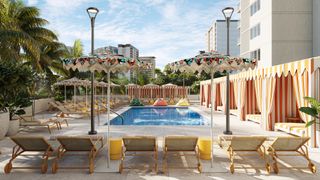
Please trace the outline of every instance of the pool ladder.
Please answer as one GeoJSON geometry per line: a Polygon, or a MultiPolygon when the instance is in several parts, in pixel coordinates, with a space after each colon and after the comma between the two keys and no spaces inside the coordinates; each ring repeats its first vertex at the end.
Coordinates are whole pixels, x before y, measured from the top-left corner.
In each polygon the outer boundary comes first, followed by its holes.
{"type": "Polygon", "coordinates": [[[123,116],[116,112],[110,108],[110,111],[114,113],[121,118],[122,122],[122,125],[124,125],[124,120],[123,116]]]}

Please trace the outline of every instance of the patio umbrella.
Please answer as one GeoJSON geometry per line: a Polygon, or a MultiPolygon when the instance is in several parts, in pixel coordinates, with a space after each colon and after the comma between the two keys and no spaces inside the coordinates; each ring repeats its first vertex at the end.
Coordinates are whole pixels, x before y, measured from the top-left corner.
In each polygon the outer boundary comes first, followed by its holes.
{"type": "MultiPolygon", "coordinates": [[[[87,86],[87,82],[86,80],[82,80],[75,77],[68,79],[55,83],[54,86],[64,86],[64,97],[66,102],[66,86],[74,86],[74,96],[76,95],[76,89],[75,87],[78,86],[87,86]]],[[[76,98],[74,98],[74,106],[76,102],[76,98]]]]}
{"type": "MultiPolygon", "coordinates": [[[[211,74],[211,130],[211,137],[213,142],[213,96],[213,90],[212,86],[215,72],[221,72],[225,71],[229,72],[234,71],[239,71],[245,69],[254,68],[258,62],[256,60],[252,60],[245,58],[225,56],[220,54],[216,52],[207,52],[188,59],[184,59],[179,61],[168,64],[169,68],[174,71],[187,72],[192,72],[192,73],[196,72],[200,73],[203,71],[211,74]]],[[[213,165],[213,158],[211,158],[211,168],[213,165]]],[[[213,147],[211,152],[213,155],[213,147]]]]}
{"type": "MultiPolygon", "coordinates": [[[[149,64],[141,62],[137,59],[126,58],[122,56],[107,54],[103,54],[105,55],[97,56],[83,57],[71,59],[63,59],[64,67],[65,68],[69,70],[70,69],[74,70],[78,69],[80,71],[84,72],[88,71],[95,72],[93,71],[101,72],[103,71],[107,73],[108,88],[107,97],[107,120],[108,124],[107,139],[108,145],[109,147],[110,127],[110,86],[111,88],[110,73],[113,72],[126,72],[130,69],[142,67],[143,68],[149,68],[150,66],[149,64]]],[[[108,164],[107,162],[108,168],[110,163],[110,158],[108,154],[108,164]]],[[[91,104],[91,112],[93,113],[94,112],[94,108],[91,104]]],[[[93,122],[91,124],[93,129],[94,125],[93,122]]],[[[94,115],[91,120],[94,121],[93,120],[94,115]]],[[[107,149],[110,150],[110,147],[107,149]]],[[[93,99],[90,100],[93,101],[93,99]]]]}

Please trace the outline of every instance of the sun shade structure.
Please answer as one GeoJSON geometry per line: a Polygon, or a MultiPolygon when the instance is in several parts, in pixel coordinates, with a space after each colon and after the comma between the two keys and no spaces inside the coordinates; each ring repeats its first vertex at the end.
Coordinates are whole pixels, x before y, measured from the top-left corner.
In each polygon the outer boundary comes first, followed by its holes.
{"type": "MultiPolygon", "coordinates": [[[[87,86],[91,85],[90,84],[90,81],[84,80],[79,79],[75,77],[72,77],[74,78],[64,80],[56,83],[52,85],[57,86],[64,86],[64,98],[66,102],[66,86],[74,86],[74,97],[76,94],[76,86],[85,86],[86,88],[86,94],[87,92],[87,86]]],[[[76,102],[76,98],[74,98],[74,106],[76,102]]]]}
{"type": "MultiPolygon", "coordinates": [[[[257,64],[257,61],[253,59],[234,57],[222,55],[217,52],[207,52],[198,55],[192,58],[184,59],[168,64],[168,69],[169,67],[172,71],[189,72],[193,73],[198,72],[198,73],[205,72],[211,74],[211,85],[213,84],[214,74],[216,72],[223,72],[225,71],[229,73],[235,71],[239,71],[251,69],[255,68],[257,64]]],[[[211,106],[211,137],[213,142],[213,108],[215,107],[211,106]]],[[[213,158],[211,158],[211,166],[213,166],[213,158]]],[[[211,96],[211,102],[213,102],[213,96],[211,96]]],[[[210,90],[213,91],[213,88],[210,90]]],[[[210,93],[213,94],[213,92],[210,93]]]]}
{"type": "MultiPolygon", "coordinates": [[[[98,72],[103,72],[107,73],[108,84],[107,89],[107,114],[108,130],[107,135],[108,141],[109,143],[110,131],[110,92],[111,88],[110,73],[121,72],[126,72],[131,69],[140,68],[147,69],[151,67],[150,64],[142,62],[138,59],[134,59],[128,58],[121,56],[108,54],[104,54],[104,55],[99,56],[79,57],[81,58],[65,59],[63,60],[64,66],[67,70],[78,70],[82,72],[86,72],[88,71],[93,72],[97,71],[98,72]]],[[[110,163],[110,158],[108,155],[108,168],[110,163]]],[[[91,107],[91,111],[93,111],[94,107],[91,107]]],[[[93,96],[91,100],[92,102],[93,100],[93,96]]]]}

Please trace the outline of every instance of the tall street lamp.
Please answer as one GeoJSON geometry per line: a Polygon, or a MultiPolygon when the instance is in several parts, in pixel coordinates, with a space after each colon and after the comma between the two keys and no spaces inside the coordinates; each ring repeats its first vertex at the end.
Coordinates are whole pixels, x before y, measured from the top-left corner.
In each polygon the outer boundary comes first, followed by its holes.
{"type": "MultiPolygon", "coordinates": [[[[89,7],[88,9],[87,7],[87,12],[91,21],[91,55],[95,54],[94,53],[94,27],[95,19],[99,11],[97,8],[93,7],[89,7]]],[[[92,72],[91,75],[91,129],[88,133],[89,135],[93,135],[98,133],[97,132],[95,129],[94,112],[94,72],[92,72]]]]}
{"type": "MultiPolygon", "coordinates": [[[[222,133],[227,134],[232,134],[232,131],[230,131],[230,97],[230,87],[229,72],[227,72],[226,83],[226,103],[226,130],[222,133]]],[[[227,50],[226,55],[229,56],[230,56],[229,47],[229,34],[230,20],[232,15],[234,11],[234,8],[230,7],[227,7],[223,9],[222,12],[223,13],[226,20],[227,26],[227,50]]]]}

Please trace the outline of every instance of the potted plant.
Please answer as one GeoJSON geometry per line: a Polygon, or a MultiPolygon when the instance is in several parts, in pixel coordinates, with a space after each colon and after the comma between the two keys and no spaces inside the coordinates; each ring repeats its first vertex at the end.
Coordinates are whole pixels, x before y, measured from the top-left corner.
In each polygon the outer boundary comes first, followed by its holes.
{"type": "MultiPolygon", "coordinates": [[[[308,127],[314,124],[319,126],[320,116],[320,102],[315,99],[316,98],[308,97],[303,98],[308,101],[311,106],[309,107],[302,107],[299,109],[300,111],[309,115],[313,117],[313,119],[306,124],[306,127],[308,127]]],[[[319,141],[320,135],[320,130],[319,127],[316,131],[316,134],[318,138],[319,136],[317,144],[320,145],[320,139],[319,141]]]]}
{"type": "Polygon", "coordinates": [[[17,116],[18,115],[26,114],[23,108],[33,105],[30,99],[30,94],[28,90],[32,83],[33,78],[33,74],[29,66],[23,64],[16,61],[1,61],[0,64],[0,111],[4,112],[8,112],[9,116],[9,123],[7,135],[11,136],[17,133],[19,129],[19,120],[17,116]]]}

